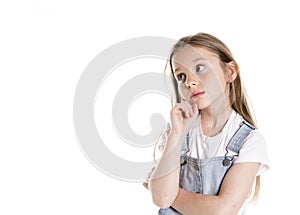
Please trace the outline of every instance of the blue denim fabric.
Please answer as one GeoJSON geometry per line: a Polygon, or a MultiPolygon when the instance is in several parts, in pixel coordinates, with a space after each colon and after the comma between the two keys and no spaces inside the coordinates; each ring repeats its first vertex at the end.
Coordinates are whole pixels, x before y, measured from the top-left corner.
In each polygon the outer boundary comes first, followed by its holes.
{"type": "MultiPolygon", "coordinates": [[[[203,194],[210,195],[218,195],[222,182],[227,172],[233,163],[233,157],[225,155],[220,157],[214,157],[210,159],[199,159],[186,156],[186,152],[189,151],[189,137],[188,134],[182,149],[183,151],[181,158],[185,160],[181,165],[179,181],[179,187],[184,189],[190,192],[203,194]],[[230,160],[229,165],[225,166],[223,164],[223,160],[226,158],[230,160]]],[[[226,148],[228,153],[228,150],[235,152],[237,156],[246,138],[249,134],[254,128],[247,123],[243,122],[240,127],[235,133],[229,142],[226,148]]],[[[158,213],[160,215],[183,215],[174,209],[173,207],[168,208],[160,209],[158,213]]]]}

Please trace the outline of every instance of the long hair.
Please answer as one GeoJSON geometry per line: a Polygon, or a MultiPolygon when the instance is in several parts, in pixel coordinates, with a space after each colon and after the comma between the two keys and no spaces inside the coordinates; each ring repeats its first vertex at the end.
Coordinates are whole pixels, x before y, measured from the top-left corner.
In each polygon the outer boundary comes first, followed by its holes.
{"type": "MultiPolygon", "coordinates": [[[[231,62],[235,62],[237,71],[237,76],[234,81],[230,83],[229,90],[229,100],[232,107],[235,111],[241,115],[244,119],[255,127],[257,127],[254,119],[252,115],[247,96],[243,85],[241,80],[240,73],[238,66],[231,52],[227,46],[221,41],[217,38],[209,34],[205,33],[199,33],[194,35],[181,38],[173,47],[170,53],[169,61],[169,65],[171,69],[171,77],[176,97],[180,97],[175,81],[174,72],[172,68],[172,59],[175,53],[186,45],[189,45],[195,47],[200,47],[209,51],[217,55],[220,61],[222,68],[224,68],[225,64],[231,62]]],[[[255,188],[253,196],[252,201],[256,201],[259,195],[260,185],[260,176],[257,176],[256,179],[255,188]]]]}

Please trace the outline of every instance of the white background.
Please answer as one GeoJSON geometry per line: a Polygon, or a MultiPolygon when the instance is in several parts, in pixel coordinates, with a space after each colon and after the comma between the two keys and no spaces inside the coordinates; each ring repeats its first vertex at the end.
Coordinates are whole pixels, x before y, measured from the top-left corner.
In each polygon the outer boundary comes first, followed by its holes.
{"type": "MultiPolygon", "coordinates": [[[[299,62],[300,34],[298,30],[300,17],[296,1],[215,1],[139,1],[135,0],[87,1],[42,1],[8,1],[0,3],[0,102],[0,214],[147,214],[156,214],[157,208],[153,205],[149,194],[140,183],[130,183],[114,179],[97,170],[86,158],[79,147],[73,125],[73,100],[77,82],[88,63],[103,50],[120,41],[140,36],[162,36],[177,39],[183,36],[196,33],[200,31],[210,33],[220,38],[230,47],[240,66],[243,79],[255,110],[258,124],[268,143],[271,168],[263,177],[260,202],[250,210],[248,214],[294,214],[298,211],[296,195],[299,191],[298,157],[299,143],[298,135],[299,109],[299,78],[299,62]]],[[[149,118],[134,121],[134,111],[130,116],[132,126],[144,128],[149,118]]],[[[149,105],[143,107],[141,102],[131,108],[135,110],[142,108],[151,113],[149,105]]],[[[163,106],[161,111],[166,111],[169,107],[166,101],[163,106]]],[[[124,155],[129,159],[136,155],[128,153],[124,155]]],[[[118,89],[118,82],[113,82],[114,89],[118,89]]],[[[109,119],[101,123],[112,124],[109,119]]],[[[101,116],[97,114],[97,123],[101,116]]]]}

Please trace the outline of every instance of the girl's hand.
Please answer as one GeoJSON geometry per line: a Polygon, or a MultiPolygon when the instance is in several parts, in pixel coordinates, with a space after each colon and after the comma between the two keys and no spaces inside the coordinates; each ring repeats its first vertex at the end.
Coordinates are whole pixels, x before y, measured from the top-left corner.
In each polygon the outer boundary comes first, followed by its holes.
{"type": "Polygon", "coordinates": [[[195,120],[199,114],[199,112],[197,108],[197,106],[195,103],[192,107],[189,102],[188,102],[184,100],[180,103],[176,103],[176,105],[172,108],[171,113],[171,121],[172,127],[171,134],[180,135],[184,132],[183,136],[190,129],[192,124],[195,120]]]}

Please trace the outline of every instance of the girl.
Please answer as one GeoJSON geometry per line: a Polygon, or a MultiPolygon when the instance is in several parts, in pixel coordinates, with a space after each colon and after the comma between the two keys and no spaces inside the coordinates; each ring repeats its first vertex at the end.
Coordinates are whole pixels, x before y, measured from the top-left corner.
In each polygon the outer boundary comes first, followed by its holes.
{"type": "Polygon", "coordinates": [[[263,137],[257,129],[248,105],[245,92],[242,85],[238,66],[227,46],[214,36],[203,33],[181,38],[174,46],[170,54],[169,61],[177,102],[170,112],[171,125],[160,141],[163,151],[161,159],[150,175],[149,182],[144,184],[150,191],[154,203],[161,208],[158,213],[162,215],[183,214],[220,214],[225,215],[244,214],[246,200],[249,196],[255,180],[256,181],[253,198],[256,199],[259,191],[259,177],[268,167],[266,145],[263,137]]]}

